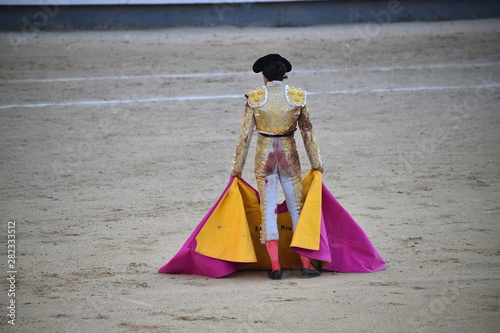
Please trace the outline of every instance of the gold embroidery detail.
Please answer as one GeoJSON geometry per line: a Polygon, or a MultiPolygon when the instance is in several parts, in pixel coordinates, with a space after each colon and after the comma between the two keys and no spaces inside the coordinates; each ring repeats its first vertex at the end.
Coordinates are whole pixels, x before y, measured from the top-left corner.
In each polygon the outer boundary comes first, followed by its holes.
{"type": "Polygon", "coordinates": [[[298,120],[298,123],[306,150],[312,168],[317,168],[322,165],[321,158],[317,144],[316,139],[310,119],[310,116],[308,111],[307,106],[303,107],[298,120]]]}
{"type": "MultiPolygon", "coordinates": [[[[274,134],[283,133],[300,128],[306,151],[312,168],[321,167],[321,159],[312,127],[308,110],[305,104],[306,95],[303,90],[293,87],[285,87],[281,83],[268,83],[267,88],[263,87],[252,90],[248,93],[248,101],[242,121],[240,134],[233,164],[233,170],[239,172],[243,170],[254,126],[259,131],[274,134]]],[[[261,235],[261,242],[267,241],[267,233],[265,183],[265,171],[267,158],[270,145],[273,138],[258,135],[254,164],[255,174],[261,201],[262,224],[261,235]]],[[[295,192],[295,198],[298,210],[301,211],[304,199],[302,189],[300,163],[294,137],[283,137],[278,139],[282,142],[284,152],[286,153],[295,192]]]]}
{"type": "Polygon", "coordinates": [[[253,109],[247,106],[241,121],[241,127],[233,162],[232,170],[236,172],[242,172],[248,152],[250,145],[254,127],[255,124],[253,112],[253,109]]]}
{"type": "Polygon", "coordinates": [[[259,87],[259,88],[252,90],[248,93],[248,104],[252,107],[256,108],[261,106],[265,104],[267,98],[266,91],[265,87],[259,87]]]}
{"type": "Polygon", "coordinates": [[[306,95],[304,90],[290,86],[287,90],[287,99],[290,104],[294,106],[301,107],[305,106],[306,102],[306,95]]]}
{"type": "Polygon", "coordinates": [[[277,83],[274,82],[268,83],[266,89],[267,91],[265,104],[255,109],[255,114],[260,114],[256,119],[256,127],[258,131],[270,134],[277,134],[289,132],[295,130],[297,126],[297,121],[300,113],[297,108],[291,105],[286,96],[285,87],[281,82],[277,83]]]}

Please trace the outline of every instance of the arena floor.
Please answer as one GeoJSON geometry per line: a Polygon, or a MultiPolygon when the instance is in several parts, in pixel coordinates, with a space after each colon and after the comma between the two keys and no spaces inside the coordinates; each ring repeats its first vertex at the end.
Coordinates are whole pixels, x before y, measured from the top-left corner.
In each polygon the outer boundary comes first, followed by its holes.
{"type": "MultiPolygon", "coordinates": [[[[347,25],[298,28],[217,28],[24,34],[0,33],[0,185],[3,239],[8,243],[8,230],[15,230],[15,266],[7,268],[8,256],[5,250],[3,277],[15,274],[15,283],[2,277],[2,331],[9,332],[383,332],[498,332],[500,321],[500,242],[500,19],[458,22],[347,25]],[[280,53],[294,64],[287,83],[307,90],[311,116],[325,166],[324,183],[365,230],[389,266],[385,271],[368,274],[346,274],[327,272],[317,279],[300,279],[298,271],[286,271],[282,281],[270,281],[262,271],[242,271],[220,279],[155,273],[174,255],[227,185],[246,91],[262,85],[261,76],[249,72],[254,61],[266,53],[280,53]],[[15,327],[10,327],[7,306],[15,299],[15,327]],[[14,285],[15,297],[7,294],[14,285]]],[[[254,185],[251,149],[243,177],[254,185]]],[[[310,168],[304,150],[300,149],[304,174],[310,168]]]]}

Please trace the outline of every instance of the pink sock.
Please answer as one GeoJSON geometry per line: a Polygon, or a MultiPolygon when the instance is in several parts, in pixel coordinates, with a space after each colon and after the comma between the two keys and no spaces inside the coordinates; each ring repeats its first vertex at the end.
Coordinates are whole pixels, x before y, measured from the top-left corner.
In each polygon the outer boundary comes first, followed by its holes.
{"type": "Polygon", "coordinates": [[[268,253],[271,260],[272,267],[272,271],[281,270],[280,263],[279,264],[278,245],[278,240],[272,240],[274,241],[269,241],[265,242],[268,253]]]}
{"type": "Polygon", "coordinates": [[[308,269],[315,270],[314,265],[313,267],[309,259],[309,258],[306,257],[302,255],[300,255],[300,259],[302,264],[302,267],[308,269]]]}

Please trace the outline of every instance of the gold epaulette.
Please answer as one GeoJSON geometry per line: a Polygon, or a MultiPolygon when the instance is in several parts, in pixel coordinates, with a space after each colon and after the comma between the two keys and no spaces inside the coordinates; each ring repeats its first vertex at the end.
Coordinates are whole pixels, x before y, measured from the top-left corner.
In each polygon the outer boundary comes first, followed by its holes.
{"type": "Polygon", "coordinates": [[[263,106],[266,103],[267,99],[267,92],[266,88],[263,86],[252,90],[248,92],[248,103],[251,107],[255,108],[263,106]]]}
{"type": "Polygon", "coordinates": [[[298,107],[302,107],[306,105],[306,94],[304,90],[290,86],[287,86],[287,93],[286,95],[288,103],[292,105],[298,107]]]}

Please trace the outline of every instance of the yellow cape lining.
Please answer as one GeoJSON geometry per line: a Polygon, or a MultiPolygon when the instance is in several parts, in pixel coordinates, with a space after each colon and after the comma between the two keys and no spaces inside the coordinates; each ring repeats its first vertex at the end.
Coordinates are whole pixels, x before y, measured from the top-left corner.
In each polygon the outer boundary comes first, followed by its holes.
{"type": "MultiPolygon", "coordinates": [[[[260,242],[260,233],[261,217],[258,197],[254,189],[243,181],[235,179],[218,204],[196,237],[197,244],[196,252],[209,257],[232,262],[252,263],[245,268],[252,269],[265,269],[270,267],[270,262],[265,245],[260,242]]],[[[322,176],[320,172],[312,170],[303,178],[303,184],[305,200],[295,233],[292,232],[292,223],[288,212],[278,214],[278,227],[280,235],[280,261],[282,268],[292,268],[300,266],[300,260],[298,254],[291,250],[290,246],[298,247],[315,251],[319,248],[321,221],[321,210],[322,176]]]]}

